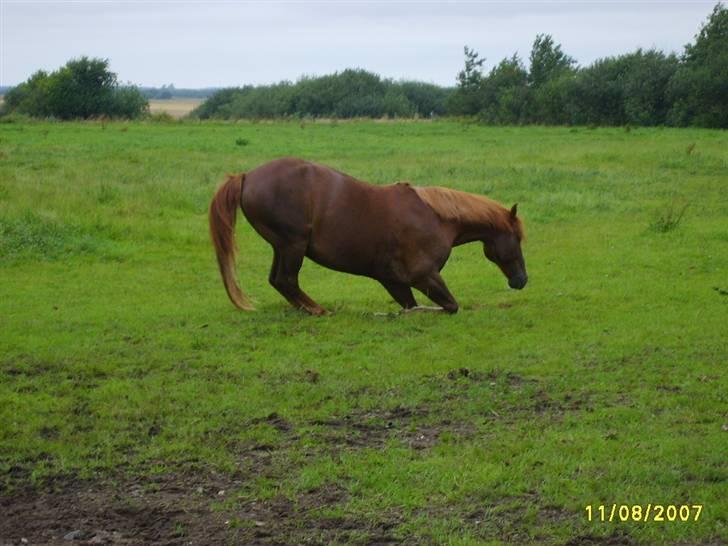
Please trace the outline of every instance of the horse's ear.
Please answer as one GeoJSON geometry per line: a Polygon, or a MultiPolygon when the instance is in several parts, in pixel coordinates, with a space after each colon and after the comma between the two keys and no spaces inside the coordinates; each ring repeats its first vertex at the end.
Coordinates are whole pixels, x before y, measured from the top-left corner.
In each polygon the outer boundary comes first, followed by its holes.
{"type": "Polygon", "coordinates": [[[510,211],[510,214],[513,219],[515,219],[517,215],[517,208],[518,204],[517,203],[513,205],[510,211]]]}

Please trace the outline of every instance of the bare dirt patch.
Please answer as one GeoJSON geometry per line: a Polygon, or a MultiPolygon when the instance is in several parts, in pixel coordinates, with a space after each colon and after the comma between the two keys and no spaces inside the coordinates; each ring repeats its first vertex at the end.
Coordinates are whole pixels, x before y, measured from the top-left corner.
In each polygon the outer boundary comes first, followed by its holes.
{"type": "Polygon", "coordinates": [[[216,494],[230,483],[222,477],[207,476],[203,478],[193,475],[168,475],[127,479],[122,482],[81,480],[68,477],[57,480],[40,490],[17,491],[7,496],[0,497],[0,544],[94,544],[145,544],[224,543],[227,531],[222,514],[211,512],[210,505],[216,494]]]}
{"type": "Polygon", "coordinates": [[[121,482],[77,480],[69,477],[56,481],[49,490],[29,490],[0,498],[0,545],[41,544],[105,544],[144,545],[221,544],[231,543],[255,545],[328,544],[339,541],[364,544],[402,542],[392,532],[402,521],[397,514],[382,515],[380,520],[326,515],[325,510],[345,502],[348,494],[340,486],[329,484],[306,491],[292,499],[280,495],[267,500],[251,499],[224,504],[229,491],[241,487],[241,479],[222,475],[173,474],[147,478],[127,479],[121,482]]]}

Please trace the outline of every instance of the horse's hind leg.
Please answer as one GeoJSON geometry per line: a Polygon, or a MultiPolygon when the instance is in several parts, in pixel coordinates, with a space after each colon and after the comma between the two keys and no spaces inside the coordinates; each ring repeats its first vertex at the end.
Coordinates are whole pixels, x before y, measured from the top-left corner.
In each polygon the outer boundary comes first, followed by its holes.
{"type": "Polygon", "coordinates": [[[444,281],[437,271],[415,283],[414,286],[431,300],[441,306],[443,310],[449,313],[456,313],[458,310],[458,304],[448,289],[444,281]]]}
{"type": "Polygon", "coordinates": [[[306,247],[305,243],[300,244],[292,244],[281,247],[274,247],[274,259],[269,279],[271,284],[296,308],[300,308],[313,315],[324,315],[326,311],[301,290],[298,281],[298,275],[303,263],[306,247]]]}
{"type": "Polygon", "coordinates": [[[380,280],[380,282],[396,302],[401,305],[405,309],[410,309],[416,307],[417,303],[410,287],[403,283],[380,280]]]}

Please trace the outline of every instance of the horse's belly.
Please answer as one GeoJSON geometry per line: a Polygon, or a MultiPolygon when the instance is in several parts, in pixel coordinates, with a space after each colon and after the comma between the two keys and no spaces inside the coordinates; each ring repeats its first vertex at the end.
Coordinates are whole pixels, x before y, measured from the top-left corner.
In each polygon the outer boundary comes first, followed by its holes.
{"type": "Polygon", "coordinates": [[[381,272],[381,262],[370,245],[350,239],[342,240],[337,237],[326,236],[323,241],[314,234],[307,249],[307,256],[320,265],[335,270],[348,273],[370,276],[378,276],[381,272]]]}

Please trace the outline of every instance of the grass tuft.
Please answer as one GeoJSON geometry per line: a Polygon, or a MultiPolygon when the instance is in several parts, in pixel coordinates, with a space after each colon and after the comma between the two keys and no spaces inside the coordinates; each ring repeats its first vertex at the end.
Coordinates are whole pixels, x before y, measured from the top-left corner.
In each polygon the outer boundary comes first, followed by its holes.
{"type": "Polygon", "coordinates": [[[680,225],[683,219],[689,204],[685,204],[681,206],[671,204],[658,213],[658,215],[650,225],[650,229],[658,233],[667,233],[676,230],[680,225]]]}

